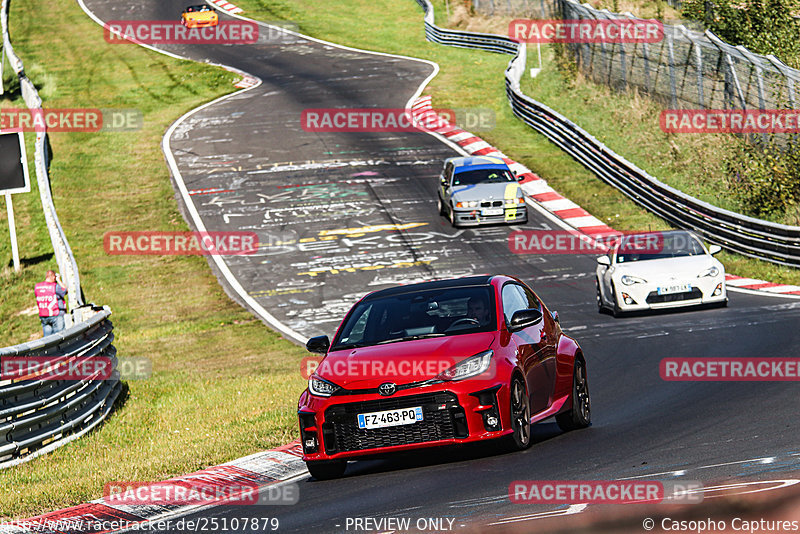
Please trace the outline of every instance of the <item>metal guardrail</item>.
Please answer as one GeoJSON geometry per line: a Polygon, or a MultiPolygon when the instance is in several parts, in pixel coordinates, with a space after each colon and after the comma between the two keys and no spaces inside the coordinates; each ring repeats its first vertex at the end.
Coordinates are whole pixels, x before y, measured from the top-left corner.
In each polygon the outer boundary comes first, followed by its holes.
{"type": "Polygon", "coordinates": [[[86,321],[40,340],[0,349],[0,367],[5,371],[0,382],[0,469],[12,466],[54,449],[86,433],[102,421],[109,413],[122,388],[117,367],[116,350],[112,344],[114,337],[110,310],[100,308],[86,321]],[[3,365],[11,359],[23,359],[26,366],[40,360],[41,369],[31,375],[15,377],[8,369],[17,365],[3,365]],[[82,371],[76,374],[73,369],[93,369],[97,369],[90,373],[82,371]]]}
{"type": "Polygon", "coordinates": [[[425,31],[427,39],[437,43],[514,55],[505,73],[506,92],[513,113],[531,127],[545,136],[610,185],[614,186],[638,204],[655,213],[678,227],[693,230],[709,241],[735,252],[779,264],[800,267],[800,227],[780,224],[754,218],[723,209],[685,194],[665,184],[617,154],[584,130],[557,112],[525,95],[520,88],[520,80],[526,69],[526,46],[504,36],[441,29],[435,25],[433,8],[428,0],[416,0],[425,11],[425,31]]]}
{"type": "MultiPolygon", "coordinates": [[[[0,469],[20,463],[59,447],[91,430],[108,415],[122,388],[117,369],[116,351],[112,343],[114,336],[109,309],[84,304],[77,265],[57,215],[51,194],[48,171],[49,161],[46,132],[37,132],[35,144],[35,167],[41,200],[57,263],[67,285],[70,311],[66,330],[35,341],[0,349],[0,469]],[[31,363],[44,358],[48,370],[19,376],[9,373],[2,364],[12,357],[31,363]],[[65,374],[66,369],[89,362],[104,370],[78,378],[65,374]]],[[[31,111],[42,110],[42,101],[35,87],[25,74],[23,63],[13,50],[8,29],[8,0],[0,2],[0,22],[3,50],[19,80],[22,97],[31,111]]]]}
{"type": "MultiPolygon", "coordinates": [[[[82,296],[78,269],[76,262],[58,218],[52,198],[48,171],[50,158],[47,146],[47,136],[46,131],[40,131],[36,133],[35,149],[35,166],[40,195],[47,225],[53,246],[57,264],[69,291],[68,296],[70,309],[75,310],[84,304],[82,296]]],[[[18,77],[22,96],[28,108],[33,111],[42,109],[42,101],[34,85],[25,74],[23,63],[13,50],[8,30],[8,0],[2,0],[0,7],[0,24],[2,28],[3,48],[12,68],[18,77]]]]}

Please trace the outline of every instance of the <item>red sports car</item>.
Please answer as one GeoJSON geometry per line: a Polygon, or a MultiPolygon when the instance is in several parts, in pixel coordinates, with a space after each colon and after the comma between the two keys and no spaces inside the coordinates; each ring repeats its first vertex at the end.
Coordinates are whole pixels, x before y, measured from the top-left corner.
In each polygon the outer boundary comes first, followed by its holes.
{"type": "Polygon", "coordinates": [[[325,335],[308,339],[307,350],[324,355],[299,400],[299,420],[304,459],[312,476],[320,480],[342,476],[348,460],[389,452],[504,438],[515,448],[526,449],[531,443],[530,425],[553,415],[563,431],[590,425],[590,404],[585,359],[578,342],[562,332],[557,312],[551,312],[530,288],[515,278],[499,275],[461,278],[400,286],[367,294],[351,308],[332,341],[325,335]]]}

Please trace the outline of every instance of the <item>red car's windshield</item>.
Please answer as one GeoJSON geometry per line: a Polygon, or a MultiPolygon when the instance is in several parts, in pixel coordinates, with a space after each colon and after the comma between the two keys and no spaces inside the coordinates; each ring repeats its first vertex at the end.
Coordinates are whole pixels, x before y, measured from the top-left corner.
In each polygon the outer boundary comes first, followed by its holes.
{"type": "Polygon", "coordinates": [[[335,339],[331,350],[339,350],[350,347],[373,345],[413,339],[489,331],[496,329],[494,292],[490,286],[476,286],[439,289],[373,297],[359,303],[347,318],[343,327],[335,339]]]}

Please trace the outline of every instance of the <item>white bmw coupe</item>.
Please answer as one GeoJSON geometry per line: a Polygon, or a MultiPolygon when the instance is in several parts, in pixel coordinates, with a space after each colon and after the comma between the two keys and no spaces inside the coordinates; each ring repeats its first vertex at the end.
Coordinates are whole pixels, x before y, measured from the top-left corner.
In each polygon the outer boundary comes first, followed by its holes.
{"type": "Polygon", "coordinates": [[[693,232],[678,230],[664,232],[651,232],[624,236],[604,255],[597,258],[596,280],[597,284],[596,297],[599,311],[610,310],[615,317],[624,312],[708,304],[727,305],[727,297],[724,266],[712,256],[722,249],[715,244],[707,248],[693,232]]]}

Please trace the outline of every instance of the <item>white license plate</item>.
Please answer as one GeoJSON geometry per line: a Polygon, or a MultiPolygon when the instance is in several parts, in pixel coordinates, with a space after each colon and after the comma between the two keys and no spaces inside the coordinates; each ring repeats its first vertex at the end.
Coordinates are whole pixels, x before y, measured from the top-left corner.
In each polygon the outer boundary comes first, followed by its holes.
{"type": "Polygon", "coordinates": [[[503,208],[491,208],[487,209],[483,209],[480,213],[484,216],[491,216],[502,215],[504,212],[503,208]]]}
{"type": "Polygon", "coordinates": [[[657,289],[657,294],[660,295],[672,294],[676,293],[691,292],[692,288],[691,284],[677,284],[671,286],[659,287],[657,289]]]}
{"type": "Polygon", "coordinates": [[[377,412],[358,414],[358,425],[360,429],[370,429],[412,424],[423,420],[422,407],[413,407],[409,408],[377,412]]]}

